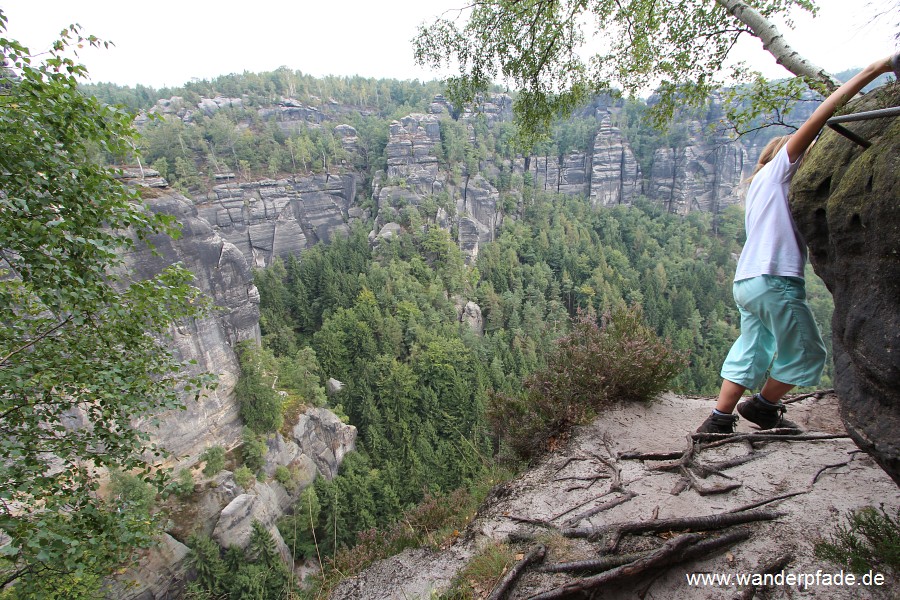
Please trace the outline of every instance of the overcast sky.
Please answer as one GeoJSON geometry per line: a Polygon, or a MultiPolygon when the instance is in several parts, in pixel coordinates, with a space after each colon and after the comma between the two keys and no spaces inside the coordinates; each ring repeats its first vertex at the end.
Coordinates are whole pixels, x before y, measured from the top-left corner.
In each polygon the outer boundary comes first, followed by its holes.
{"type": "MultiPolygon", "coordinates": [[[[260,0],[235,3],[225,0],[214,2],[159,0],[143,4],[108,0],[0,0],[0,6],[9,19],[8,35],[35,50],[45,50],[62,27],[78,22],[86,32],[115,43],[109,50],[83,52],[81,58],[95,82],[109,81],[125,85],[178,86],[194,78],[205,79],[229,73],[271,71],[283,65],[318,77],[330,74],[403,79],[435,79],[442,75],[415,66],[411,41],[419,25],[447,11],[468,4],[467,0],[298,0],[283,2],[260,0]]],[[[799,15],[794,31],[781,27],[787,39],[800,53],[831,72],[863,66],[896,50],[897,0],[818,0],[820,15],[815,19],[799,15]],[[889,15],[873,22],[874,14],[886,11],[889,15]]],[[[747,39],[740,53],[771,78],[787,75],[755,40],[747,39]]]]}

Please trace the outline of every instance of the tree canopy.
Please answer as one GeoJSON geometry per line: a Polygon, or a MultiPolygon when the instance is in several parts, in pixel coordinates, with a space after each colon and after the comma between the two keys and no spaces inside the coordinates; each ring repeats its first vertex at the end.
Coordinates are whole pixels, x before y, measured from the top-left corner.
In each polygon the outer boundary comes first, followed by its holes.
{"type": "Polygon", "coordinates": [[[203,379],[183,376],[183,366],[162,341],[174,320],[202,315],[206,305],[187,270],[176,264],[148,280],[133,280],[124,269],[124,255],[155,234],[178,234],[172,219],[151,213],[135,190],[118,180],[114,171],[93,158],[127,156],[134,143],[131,115],[78,92],[77,79],[87,73],[72,52],[76,47],[104,45],[98,38],[82,36],[77,26],[68,27],[39,61],[28,48],[6,37],[6,17],[0,11],[0,146],[0,382],[0,528],[3,534],[0,585],[15,582],[16,597],[96,597],[92,588],[103,574],[137,547],[149,542],[153,524],[146,514],[136,514],[126,499],[100,497],[100,480],[106,469],[130,472],[148,481],[155,478],[146,458],[153,450],[147,433],[131,426],[138,416],[148,420],[155,411],[180,405],[182,393],[198,392],[203,379]]]}
{"type": "MultiPolygon", "coordinates": [[[[463,24],[458,18],[441,18],[421,28],[414,41],[417,62],[430,66],[455,65],[459,72],[448,80],[449,96],[456,102],[469,101],[500,78],[510,81],[519,92],[514,107],[525,143],[532,143],[546,134],[553,120],[572,111],[592,95],[620,90],[632,95],[653,85],[658,92],[653,114],[659,124],[668,121],[679,105],[702,105],[723,82],[721,74],[740,35],[758,36],[780,63],[797,76],[823,90],[837,88],[835,79],[792,50],[771,20],[795,7],[815,13],[813,0],[665,0],[488,0],[474,3],[463,24]]],[[[752,78],[743,68],[737,67],[731,74],[752,78]]]]}

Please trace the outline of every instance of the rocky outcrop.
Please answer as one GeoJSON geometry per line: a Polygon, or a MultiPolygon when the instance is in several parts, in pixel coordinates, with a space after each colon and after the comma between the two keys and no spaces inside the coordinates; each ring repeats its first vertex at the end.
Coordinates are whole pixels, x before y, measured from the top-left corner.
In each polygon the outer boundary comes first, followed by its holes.
{"type": "Polygon", "coordinates": [[[589,193],[591,165],[591,155],[580,152],[573,152],[561,156],[538,156],[531,160],[531,169],[537,189],[548,192],[584,196],[589,193]]]}
{"type": "Polygon", "coordinates": [[[118,600],[162,600],[181,597],[184,578],[187,571],[188,555],[189,551],[187,547],[167,534],[163,534],[155,546],[141,552],[138,561],[139,567],[133,567],[124,573],[109,581],[104,590],[107,598],[114,598],[118,600]],[[173,587],[172,582],[180,582],[173,587]]]}
{"type": "Polygon", "coordinates": [[[332,479],[338,472],[339,467],[346,453],[354,450],[357,431],[354,426],[345,424],[331,411],[320,408],[312,408],[300,417],[292,432],[293,436],[303,453],[313,460],[320,474],[328,479],[332,479]]]}
{"type": "Polygon", "coordinates": [[[324,114],[318,107],[306,105],[292,98],[283,98],[276,106],[259,108],[257,113],[261,120],[274,120],[279,128],[285,133],[289,135],[303,129],[319,126],[326,118],[324,114]]]}
{"type": "Polygon", "coordinates": [[[739,144],[722,137],[710,136],[704,132],[706,126],[698,121],[691,121],[686,126],[687,140],[672,147],[658,148],[654,154],[645,194],[649,198],[665,206],[667,211],[683,215],[693,211],[719,212],[728,206],[742,202],[741,182],[744,170],[748,163],[746,150],[739,144]]]}
{"type": "Polygon", "coordinates": [[[472,331],[478,335],[483,335],[484,329],[484,321],[481,309],[479,305],[472,301],[467,301],[463,298],[457,297],[455,303],[459,322],[465,325],[472,331]]]}
{"type": "Polygon", "coordinates": [[[608,109],[597,109],[597,118],[600,122],[594,139],[590,178],[590,197],[592,205],[607,207],[619,204],[631,204],[641,191],[641,177],[640,168],[633,151],[620,130],[612,125],[611,114],[608,109]]]}
{"type": "MultiPolygon", "coordinates": [[[[851,124],[847,127],[873,143],[867,150],[827,129],[810,151],[792,183],[791,198],[794,219],[809,245],[811,262],[832,293],[835,307],[832,322],[832,338],[835,369],[835,388],[841,400],[841,415],[849,432],[859,447],[874,457],[885,471],[900,485],[900,391],[897,384],[900,379],[900,257],[897,246],[900,235],[900,205],[897,191],[900,181],[897,159],[900,154],[900,120],[880,118],[851,124]]],[[[900,102],[900,84],[880,87],[849,106],[849,113],[897,106],[900,102]]]]}
{"type": "Polygon", "coordinates": [[[389,181],[402,179],[422,193],[432,193],[434,183],[438,177],[438,160],[436,156],[435,146],[440,143],[440,121],[434,114],[422,114],[414,113],[391,123],[388,142],[385,148],[385,154],[387,158],[387,176],[389,181]]]}
{"type": "Polygon", "coordinates": [[[238,496],[222,510],[212,536],[224,549],[233,546],[244,548],[249,544],[253,522],[260,522],[272,536],[279,552],[286,565],[293,566],[290,550],[285,543],[276,526],[276,522],[290,505],[290,497],[278,483],[268,484],[257,482],[251,490],[238,496]]]}
{"type": "Polygon", "coordinates": [[[336,175],[326,174],[297,178],[238,183],[226,183],[215,186],[207,201],[198,203],[197,208],[200,215],[213,225],[221,236],[232,243],[245,254],[255,267],[268,266],[275,257],[285,258],[299,254],[308,247],[320,241],[328,242],[335,236],[349,233],[348,212],[351,202],[355,199],[357,180],[354,174],[336,175]]]}
{"type": "Polygon", "coordinates": [[[501,121],[508,121],[512,119],[512,97],[504,93],[488,93],[477,98],[471,106],[467,106],[460,116],[460,120],[469,120],[477,118],[484,118],[489,124],[501,121]]]}
{"type": "Polygon", "coordinates": [[[242,426],[233,393],[240,367],[232,347],[242,340],[259,340],[259,293],[254,285],[249,265],[240,250],[217,233],[198,213],[190,201],[175,192],[151,190],[145,194],[151,210],[174,216],[181,224],[181,237],[177,241],[167,236],[155,236],[151,239],[157,254],[146,248],[129,254],[126,258],[127,269],[138,278],[150,278],[172,263],[181,263],[195,275],[194,284],[222,310],[213,311],[206,318],[179,323],[172,331],[172,347],[183,361],[197,361],[189,369],[194,373],[208,372],[218,375],[218,384],[215,390],[206,393],[196,400],[189,396],[184,398],[186,410],[156,416],[165,427],[153,427],[149,419],[136,423],[140,427],[148,427],[160,443],[176,457],[196,457],[213,440],[226,447],[233,447],[240,438],[242,426]]]}

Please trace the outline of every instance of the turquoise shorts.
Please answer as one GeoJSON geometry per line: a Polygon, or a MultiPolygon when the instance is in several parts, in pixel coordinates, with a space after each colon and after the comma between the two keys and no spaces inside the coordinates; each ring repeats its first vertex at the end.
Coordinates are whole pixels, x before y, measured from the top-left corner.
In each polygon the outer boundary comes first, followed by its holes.
{"type": "Polygon", "coordinates": [[[797,386],[817,385],[823,371],[826,359],[826,348],[807,302],[804,279],[790,277],[763,275],[735,282],[733,286],[733,295],[741,315],[741,334],[730,350],[721,370],[721,377],[749,389],[756,389],[765,381],[767,372],[772,379],[797,386]]]}

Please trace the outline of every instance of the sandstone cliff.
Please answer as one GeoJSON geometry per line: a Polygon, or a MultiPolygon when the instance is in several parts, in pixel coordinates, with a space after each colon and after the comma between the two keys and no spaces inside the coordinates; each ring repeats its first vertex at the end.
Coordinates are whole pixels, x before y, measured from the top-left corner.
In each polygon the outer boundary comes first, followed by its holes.
{"type": "MultiPolygon", "coordinates": [[[[208,479],[194,465],[202,451],[211,446],[236,447],[241,441],[243,427],[234,390],[241,369],[233,348],[240,340],[259,340],[259,294],[254,285],[249,259],[254,257],[266,263],[282,245],[273,242],[264,254],[251,240],[244,244],[247,254],[219,233],[233,233],[237,226],[213,228],[188,199],[164,186],[153,172],[145,171],[142,183],[153,182],[154,188],[144,188],[143,194],[151,210],[174,216],[182,226],[179,240],[160,235],[151,239],[156,253],[145,247],[126,256],[126,268],[137,278],[147,278],[179,261],[195,275],[194,284],[209,297],[216,308],[205,318],[179,324],[172,330],[172,344],[181,361],[196,361],[190,370],[215,374],[219,384],[196,399],[185,397],[185,409],[155,416],[162,426],[153,426],[149,418],[135,425],[149,430],[155,441],[172,453],[168,465],[193,470],[194,479],[200,482],[188,499],[169,499],[170,525],[157,546],[143,552],[137,565],[108,585],[107,596],[119,600],[177,597],[186,573],[187,549],[183,543],[192,532],[211,535],[223,545],[246,545],[254,519],[263,523],[273,536],[286,562],[293,562],[274,523],[318,474],[332,479],[346,454],[355,449],[356,429],[343,423],[327,409],[311,408],[301,415],[290,440],[277,434],[268,440],[266,480],[241,490],[228,470],[208,479]],[[271,480],[278,465],[290,468],[296,485],[289,489],[271,480]]],[[[267,211],[279,205],[283,213],[293,203],[301,205],[306,223],[316,224],[316,212],[310,208],[329,185],[327,177],[288,183],[270,182],[234,188],[255,196],[257,212],[245,205],[239,211],[246,236],[254,225],[270,228],[264,233],[277,241],[281,213],[267,211]]],[[[333,235],[335,230],[320,223],[313,233],[333,235]]],[[[354,182],[335,178],[342,192],[354,182]]],[[[141,173],[128,173],[138,179],[141,173]]]]}
{"type": "Polygon", "coordinates": [[[180,262],[195,275],[195,285],[205,293],[219,309],[200,320],[180,323],[172,332],[174,346],[183,361],[196,360],[193,371],[213,373],[218,376],[218,386],[195,401],[186,397],[186,410],[162,416],[161,421],[166,425],[153,431],[159,442],[172,453],[174,461],[184,457],[196,457],[214,439],[216,443],[230,448],[238,443],[242,429],[233,392],[240,370],[233,347],[240,341],[250,339],[259,341],[259,295],[253,283],[251,270],[243,253],[233,244],[222,237],[200,216],[191,202],[176,192],[155,188],[146,194],[150,210],[174,216],[181,224],[182,237],[176,241],[164,235],[151,239],[158,255],[145,248],[126,257],[127,268],[139,278],[148,278],[171,264],[180,262]]]}

